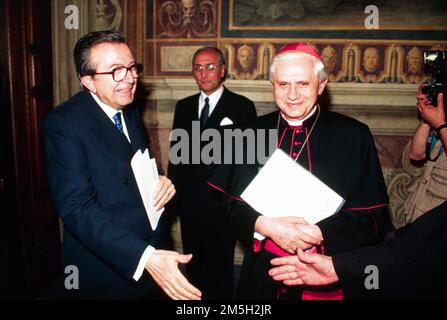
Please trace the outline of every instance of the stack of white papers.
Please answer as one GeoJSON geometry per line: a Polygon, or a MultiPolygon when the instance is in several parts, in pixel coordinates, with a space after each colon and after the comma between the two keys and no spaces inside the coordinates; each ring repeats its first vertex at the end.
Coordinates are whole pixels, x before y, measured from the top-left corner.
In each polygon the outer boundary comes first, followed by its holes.
{"type": "Polygon", "coordinates": [[[153,205],[153,192],[159,179],[158,171],[155,159],[154,158],[150,159],[148,149],[146,149],[143,154],[139,149],[131,160],[131,164],[140,194],[142,198],[152,229],[155,230],[158,224],[158,222],[164,210],[164,208],[157,211],[153,205]]]}
{"type": "MultiPolygon", "coordinates": [[[[264,166],[244,191],[241,196],[253,209],[267,217],[279,217],[296,216],[304,218],[309,224],[314,224],[339,211],[344,204],[345,200],[311,173],[296,162],[281,149],[277,149],[271,156],[264,166]]],[[[265,237],[255,232],[255,238],[261,240],[265,237]]]]}

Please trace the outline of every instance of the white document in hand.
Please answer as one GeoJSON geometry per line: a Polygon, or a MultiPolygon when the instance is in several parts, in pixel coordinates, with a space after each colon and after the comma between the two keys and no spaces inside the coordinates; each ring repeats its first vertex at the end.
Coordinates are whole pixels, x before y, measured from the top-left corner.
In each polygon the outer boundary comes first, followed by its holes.
{"type": "Polygon", "coordinates": [[[158,224],[158,222],[165,208],[156,211],[154,207],[152,198],[155,187],[159,179],[158,171],[154,157],[150,160],[148,148],[142,153],[140,149],[136,152],[131,161],[131,167],[132,167],[139,191],[143,201],[145,209],[149,219],[152,229],[155,230],[158,224]]]}
{"type": "MultiPolygon", "coordinates": [[[[263,167],[244,191],[241,196],[253,209],[267,217],[279,217],[294,216],[303,217],[309,224],[314,224],[339,211],[344,204],[345,200],[334,191],[303,167],[297,163],[281,149],[277,149],[271,156],[263,167]]],[[[259,234],[255,233],[255,238],[262,240],[264,237],[259,234]]]]}

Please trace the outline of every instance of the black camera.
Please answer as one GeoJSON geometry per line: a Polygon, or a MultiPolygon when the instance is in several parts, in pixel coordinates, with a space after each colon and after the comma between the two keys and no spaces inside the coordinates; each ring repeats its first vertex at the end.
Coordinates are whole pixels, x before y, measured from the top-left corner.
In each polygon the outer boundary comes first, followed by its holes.
{"type": "Polygon", "coordinates": [[[444,106],[447,110],[446,98],[447,94],[447,51],[430,51],[424,52],[424,67],[426,73],[431,73],[432,76],[431,83],[425,85],[422,89],[422,91],[432,103],[433,106],[437,107],[437,97],[439,93],[443,93],[444,97],[443,102],[444,102],[444,106]]]}

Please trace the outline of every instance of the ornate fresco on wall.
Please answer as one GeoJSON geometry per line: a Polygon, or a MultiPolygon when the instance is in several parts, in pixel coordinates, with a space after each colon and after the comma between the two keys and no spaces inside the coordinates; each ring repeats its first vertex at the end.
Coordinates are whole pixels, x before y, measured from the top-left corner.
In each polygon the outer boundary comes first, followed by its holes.
{"type": "Polygon", "coordinates": [[[422,6],[420,0],[368,1],[346,0],[231,0],[223,2],[228,4],[229,20],[229,29],[265,29],[269,30],[276,29],[280,30],[289,29],[304,30],[302,29],[325,30],[329,29],[350,30],[363,29],[365,16],[364,10],[367,5],[374,5],[379,8],[381,24],[380,29],[384,30],[397,29],[402,30],[413,29],[422,30],[420,29],[434,30],[439,29],[446,30],[447,17],[445,13],[447,9],[447,2],[437,0],[425,0],[422,6]]]}
{"type": "MultiPolygon", "coordinates": [[[[428,77],[424,74],[422,52],[428,50],[446,47],[441,45],[430,46],[424,45],[408,45],[388,44],[390,45],[353,43],[344,44],[336,43],[327,43],[319,41],[307,42],[319,51],[325,66],[331,82],[393,83],[418,83],[428,77]]],[[[263,43],[259,44],[246,43],[242,45],[238,44],[224,43],[223,47],[227,56],[228,69],[230,78],[243,80],[248,79],[262,80],[268,78],[268,66],[276,51],[286,43],[276,44],[263,43]]]]}
{"type": "Polygon", "coordinates": [[[124,4],[124,0],[97,0],[96,5],[96,9],[95,30],[102,30],[111,29],[116,30],[123,31],[124,4]]]}
{"type": "Polygon", "coordinates": [[[315,46],[320,52],[331,82],[386,83],[419,83],[428,77],[423,70],[423,52],[430,49],[447,49],[447,1],[427,0],[423,4],[419,1],[373,1],[325,0],[146,0],[147,13],[146,17],[147,33],[146,43],[145,64],[156,64],[150,68],[145,68],[145,74],[149,76],[180,76],[189,77],[192,53],[200,46],[210,44],[218,45],[225,52],[229,78],[241,80],[264,80],[268,78],[268,66],[276,51],[284,44],[297,41],[305,42],[315,46]],[[380,30],[364,30],[364,7],[370,4],[378,5],[380,12],[380,30]]]}
{"type": "MultiPolygon", "coordinates": [[[[335,82],[382,83],[419,83],[429,77],[424,73],[423,62],[423,52],[428,50],[447,49],[447,44],[443,43],[428,45],[424,43],[402,44],[394,43],[388,44],[374,43],[352,42],[345,44],[314,40],[306,43],[313,45],[319,52],[325,65],[330,81],[335,82]]],[[[263,42],[259,43],[246,42],[240,43],[234,43],[230,41],[220,41],[220,46],[227,58],[228,78],[242,80],[268,80],[268,69],[270,61],[275,54],[286,42],[276,43],[263,42]]],[[[190,75],[192,55],[201,45],[210,45],[210,42],[191,45],[187,44],[182,45],[175,43],[159,44],[157,52],[160,56],[159,72],[164,75],[190,75]]]]}
{"type": "Polygon", "coordinates": [[[156,0],[156,15],[157,36],[160,38],[176,38],[180,37],[191,38],[208,38],[217,36],[217,8],[216,1],[206,0],[156,0]]]}

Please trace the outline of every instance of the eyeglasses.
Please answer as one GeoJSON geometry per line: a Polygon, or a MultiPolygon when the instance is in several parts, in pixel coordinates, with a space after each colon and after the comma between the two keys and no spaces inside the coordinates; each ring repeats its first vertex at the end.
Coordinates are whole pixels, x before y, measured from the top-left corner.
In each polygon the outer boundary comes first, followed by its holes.
{"type": "Polygon", "coordinates": [[[211,64],[200,65],[202,64],[197,64],[193,65],[193,70],[196,72],[201,72],[203,70],[209,71],[213,71],[217,69],[218,65],[219,66],[221,65],[219,64],[209,63],[211,64]]]}
{"type": "Polygon", "coordinates": [[[142,72],[143,66],[142,64],[133,64],[127,67],[125,66],[119,66],[115,68],[108,72],[96,72],[89,75],[105,75],[109,74],[112,75],[113,79],[115,82],[119,82],[125,79],[127,75],[128,71],[130,71],[133,78],[138,78],[142,72]]]}

